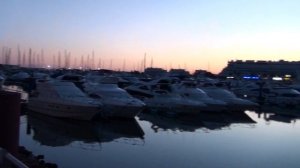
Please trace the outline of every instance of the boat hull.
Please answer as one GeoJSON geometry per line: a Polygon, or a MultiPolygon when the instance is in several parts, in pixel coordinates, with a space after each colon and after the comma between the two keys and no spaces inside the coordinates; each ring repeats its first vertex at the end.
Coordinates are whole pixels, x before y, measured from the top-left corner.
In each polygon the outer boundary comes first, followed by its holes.
{"type": "Polygon", "coordinates": [[[125,118],[133,118],[137,115],[143,110],[143,106],[125,105],[109,104],[105,104],[104,102],[103,110],[101,112],[101,116],[104,117],[108,117],[125,118]]]}
{"type": "Polygon", "coordinates": [[[177,114],[196,114],[205,109],[205,107],[197,105],[188,105],[182,104],[168,103],[150,102],[146,102],[146,106],[148,110],[148,111],[165,112],[169,112],[177,114]]]}
{"type": "Polygon", "coordinates": [[[68,118],[82,120],[91,120],[96,114],[100,112],[100,107],[97,105],[84,104],[80,103],[68,102],[70,103],[55,101],[51,101],[41,100],[33,98],[31,98],[28,103],[28,109],[32,111],[40,113],[54,117],[64,118],[68,118]]]}
{"type": "Polygon", "coordinates": [[[228,110],[228,109],[227,105],[216,104],[212,104],[204,103],[208,106],[202,111],[207,112],[214,112],[218,113],[223,112],[228,110]]]}

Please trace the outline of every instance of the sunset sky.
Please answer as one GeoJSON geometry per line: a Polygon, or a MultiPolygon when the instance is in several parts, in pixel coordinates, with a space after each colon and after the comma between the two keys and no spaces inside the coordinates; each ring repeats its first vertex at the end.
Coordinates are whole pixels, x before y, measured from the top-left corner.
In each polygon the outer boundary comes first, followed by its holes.
{"type": "Polygon", "coordinates": [[[109,68],[111,63],[113,68],[131,70],[139,68],[146,52],[147,66],[150,66],[150,60],[153,59],[153,66],[167,69],[172,68],[185,68],[192,72],[196,69],[203,69],[218,73],[226,66],[228,60],[279,60],[300,61],[300,0],[295,0],[169,0],[0,0],[0,47],[12,47],[12,54],[16,56],[18,44],[23,52],[31,48],[38,53],[42,48],[48,64],[53,64],[53,56],[65,50],[71,52],[71,60],[79,66],[81,56],[91,55],[93,50],[97,61],[101,58],[103,68],[109,68]]]}

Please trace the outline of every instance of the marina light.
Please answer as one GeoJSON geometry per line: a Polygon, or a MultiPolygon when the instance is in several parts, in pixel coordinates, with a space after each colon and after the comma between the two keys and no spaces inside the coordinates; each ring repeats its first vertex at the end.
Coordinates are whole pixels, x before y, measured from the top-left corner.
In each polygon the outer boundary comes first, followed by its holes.
{"type": "Polygon", "coordinates": [[[287,74],[283,77],[287,78],[291,78],[291,75],[287,74]]]}
{"type": "Polygon", "coordinates": [[[247,79],[258,80],[259,78],[259,76],[243,76],[243,79],[247,79]]]}
{"type": "Polygon", "coordinates": [[[283,80],[282,77],[273,77],[272,80],[278,81],[282,81],[283,80]]]}

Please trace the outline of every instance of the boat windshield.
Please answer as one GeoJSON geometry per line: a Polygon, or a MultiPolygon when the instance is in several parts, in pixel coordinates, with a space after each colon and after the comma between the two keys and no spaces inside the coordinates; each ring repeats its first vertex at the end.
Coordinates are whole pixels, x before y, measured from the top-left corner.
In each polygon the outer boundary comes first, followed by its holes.
{"type": "Polygon", "coordinates": [[[60,97],[64,98],[69,97],[86,97],[86,96],[80,89],[73,85],[74,86],[68,85],[62,85],[58,87],[54,87],[59,96],[60,97]]]}

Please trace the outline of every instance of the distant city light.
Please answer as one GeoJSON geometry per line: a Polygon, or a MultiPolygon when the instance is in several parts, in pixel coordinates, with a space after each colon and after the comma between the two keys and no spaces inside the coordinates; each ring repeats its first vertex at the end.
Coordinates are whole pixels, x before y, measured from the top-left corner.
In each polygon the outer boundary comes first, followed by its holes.
{"type": "Polygon", "coordinates": [[[259,78],[259,76],[243,76],[243,79],[249,79],[258,80],[259,78]]]}
{"type": "Polygon", "coordinates": [[[234,77],[232,76],[228,76],[227,79],[234,79],[234,77]]]}

